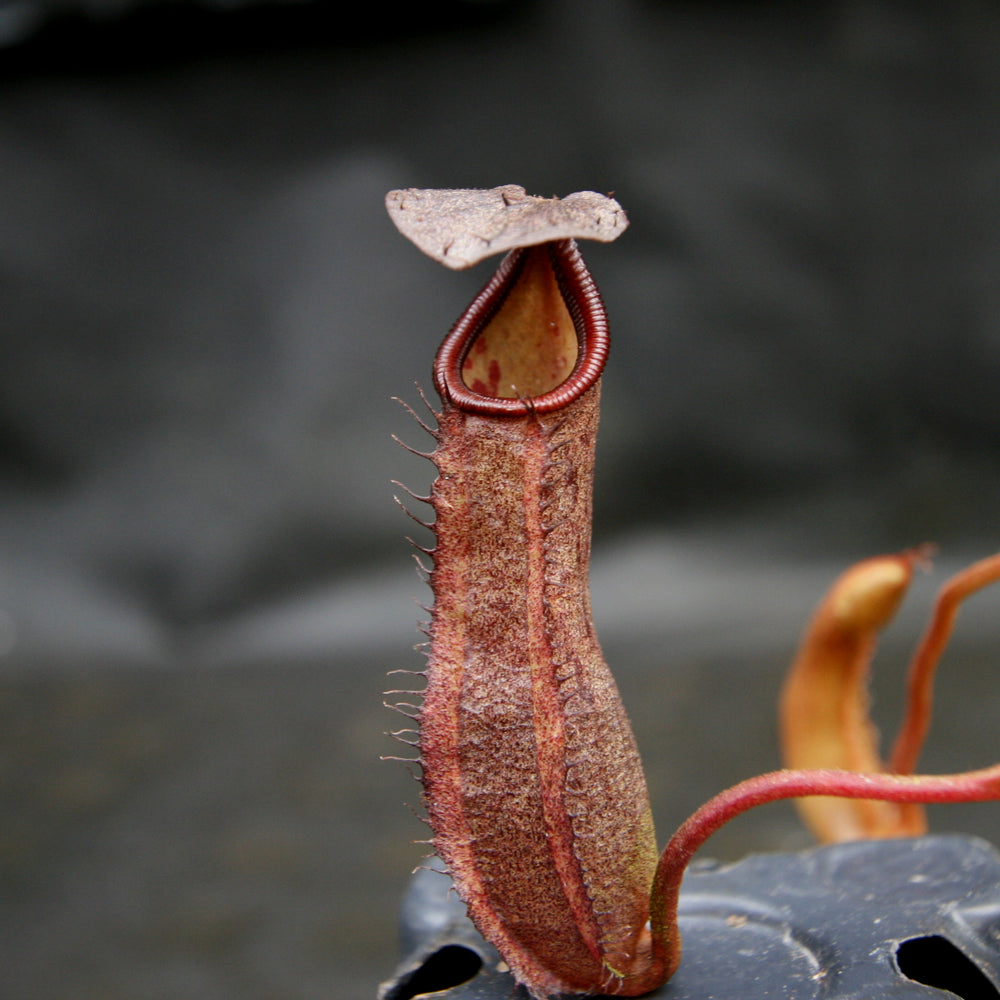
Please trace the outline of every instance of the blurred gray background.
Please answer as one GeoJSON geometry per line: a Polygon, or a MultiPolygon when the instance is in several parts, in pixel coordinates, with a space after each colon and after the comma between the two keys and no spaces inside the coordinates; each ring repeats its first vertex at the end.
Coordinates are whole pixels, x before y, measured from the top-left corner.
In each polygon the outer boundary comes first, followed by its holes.
{"type": "MultiPolygon", "coordinates": [[[[671,3],[664,0],[495,2],[162,4],[8,0],[0,5],[0,945],[5,998],[367,1000],[394,966],[397,897],[422,854],[417,788],[400,765],[380,762],[397,719],[380,706],[388,669],[418,667],[415,599],[427,601],[402,537],[414,529],[392,503],[392,478],[422,492],[432,471],[389,439],[426,443],[392,395],[416,402],[439,340],[492,270],[448,273],[401,239],[383,212],[390,187],[523,185],[536,194],[613,190],[633,222],[617,245],[583,247],[609,308],[614,338],[599,451],[594,578],[596,620],[644,749],[661,838],[715,790],[778,763],[772,716],[779,680],[810,610],[839,569],[864,556],[932,540],[942,546],[935,575],[922,578],[880,652],[876,710],[885,730],[895,728],[906,655],[945,573],[1000,547],[1000,8],[988,2],[671,3]]],[[[986,593],[970,603],[942,670],[940,710],[923,765],[941,772],[998,759],[995,678],[1000,598],[986,593]]],[[[719,857],[808,844],[790,806],[773,806],[738,822],[709,845],[719,857]]],[[[1000,806],[936,809],[933,826],[992,835],[1000,806]]]]}

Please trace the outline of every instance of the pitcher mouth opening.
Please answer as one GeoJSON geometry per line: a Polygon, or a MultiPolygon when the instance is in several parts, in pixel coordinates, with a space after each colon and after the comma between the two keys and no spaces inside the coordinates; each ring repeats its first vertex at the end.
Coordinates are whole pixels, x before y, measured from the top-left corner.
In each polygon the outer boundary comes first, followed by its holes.
{"type": "Polygon", "coordinates": [[[507,255],[491,279],[451,329],[438,352],[433,369],[434,385],[442,399],[465,411],[485,415],[514,417],[558,411],[579,397],[598,381],[607,359],[610,338],[602,298],[573,240],[567,239],[516,249],[507,255]],[[522,320],[522,314],[538,315],[540,301],[547,303],[546,319],[522,320]]]}

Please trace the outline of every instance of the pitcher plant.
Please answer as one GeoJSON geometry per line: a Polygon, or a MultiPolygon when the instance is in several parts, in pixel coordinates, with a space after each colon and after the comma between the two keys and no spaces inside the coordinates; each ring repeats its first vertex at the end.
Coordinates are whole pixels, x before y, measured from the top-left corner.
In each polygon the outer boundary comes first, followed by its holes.
{"type": "Polygon", "coordinates": [[[499,268],[444,339],[433,363],[433,384],[441,400],[430,433],[437,476],[426,502],[433,507],[435,544],[424,547],[433,594],[423,689],[394,707],[415,720],[415,727],[392,734],[416,747],[433,844],[479,932],[496,947],[516,979],[537,999],[565,993],[640,996],[667,982],[682,958],[676,908],[683,874],[691,857],[715,830],[750,807],[780,799],[806,797],[806,817],[823,839],[907,834],[923,830],[920,803],[1000,799],[1000,765],[943,777],[911,774],[929,715],[930,681],[959,604],[969,593],[1000,577],[1000,555],[976,565],[946,586],[914,665],[910,713],[890,763],[881,762],[866,707],[867,670],[877,633],[895,610],[924,549],[868,561],[848,571],[819,608],[783,692],[782,715],[787,768],[751,778],[717,795],[690,817],[658,852],[643,769],[632,730],[594,629],[588,588],[594,460],[602,374],[610,345],[603,302],[574,240],[613,240],[628,224],[616,200],[587,191],[561,199],[532,197],[514,184],[490,190],[390,191],[386,204],[395,224],[420,247],[450,267],[468,267],[493,252],[508,251],[499,268]]]}

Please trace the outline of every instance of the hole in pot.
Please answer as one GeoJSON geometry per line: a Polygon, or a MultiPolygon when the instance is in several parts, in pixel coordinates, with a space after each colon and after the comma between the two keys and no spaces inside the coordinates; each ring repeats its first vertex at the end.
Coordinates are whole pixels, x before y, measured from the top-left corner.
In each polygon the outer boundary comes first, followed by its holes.
{"type": "Polygon", "coordinates": [[[939,934],[905,940],[896,949],[896,961],[898,969],[906,978],[924,985],[949,992],[965,1000],[998,1000],[1000,993],[980,969],[957,947],[939,934]]]}
{"type": "Polygon", "coordinates": [[[383,1000],[409,1000],[455,987],[474,977],[482,968],[482,959],[474,950],[458,945],[446,945],[428,956],[422,964],[385,994],[383,1000]]]}

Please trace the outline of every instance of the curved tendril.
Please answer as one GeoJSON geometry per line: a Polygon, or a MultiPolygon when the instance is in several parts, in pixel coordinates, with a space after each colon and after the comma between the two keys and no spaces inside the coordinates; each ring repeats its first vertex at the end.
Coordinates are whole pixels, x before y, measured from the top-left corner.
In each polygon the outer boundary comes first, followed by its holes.
{"type": "Polygon", "coordinates": [[[933,703],[933,685],[936,668],[950,638],[960,606],[965,599],[990,584],[1000,580],[1000,552],[975,563],[949,579],[939,591],[930,623],[911,662],[908,681],[907,701],[903,724],[897,737],[890,760],[890,770],[898,774],[911,774],[915,768],[925,738],[930,726],[933,703]]]}
{"type": "Polygon", "coordinates": [[[830,770],[780,770],[750,778],[720,793],[703,805],[678,828],[662,852],[655,874],[651,896],[651,927],[654,951],[672,971],[680,959],[680,939],[677,927],[677,909],[683,874],[694,855],[710,836],[732,819],[756,806],[791,798],[818,795],[857,799],[876,799],[898,803],[953,803],[1000,800],[1000,763],[983,769],[948,775],[925,775],[915,776],[830,770]]]}

